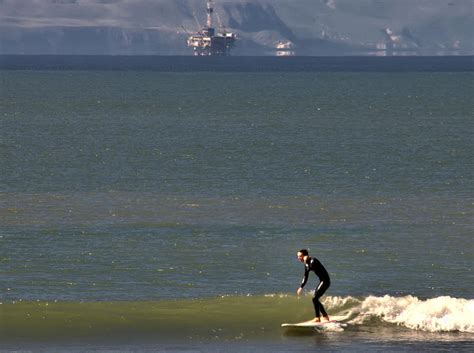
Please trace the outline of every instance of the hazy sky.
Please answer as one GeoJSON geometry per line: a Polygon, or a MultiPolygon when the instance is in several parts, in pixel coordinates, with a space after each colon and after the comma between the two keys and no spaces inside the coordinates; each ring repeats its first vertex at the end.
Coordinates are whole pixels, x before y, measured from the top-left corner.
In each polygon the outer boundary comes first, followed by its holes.
{"type": "Polygon", "coordinates": [[[2,24],[16,25],[29,27],[46,26],[116,26],[139,25],[139,20],[148,18],[157,13],[155,8],[160,2],[147,0],[0,0],[2,24]]]}

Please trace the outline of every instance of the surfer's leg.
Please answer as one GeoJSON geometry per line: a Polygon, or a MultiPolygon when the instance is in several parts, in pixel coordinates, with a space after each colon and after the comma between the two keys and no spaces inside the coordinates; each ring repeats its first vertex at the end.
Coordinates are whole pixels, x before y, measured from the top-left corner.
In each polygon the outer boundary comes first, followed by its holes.
{"type": "Polygon", "coordinates": [[[328,321],[329,319],[328,315],[323,306],[320,302],[319,300],[325,292],[329,287],[330,283],[329,281],[321,281],[315,292],[313,299],[312,299],[315,311],[315,317],[320,319],[321,313],[328,321]]]}
{"type": "Polygon", "coordinates": [[[314,307],[315,312],[315,316],[316,318],[320,318],[320,304],[317,298],[315,297],[313,297],[312,300],[314,307]]]}

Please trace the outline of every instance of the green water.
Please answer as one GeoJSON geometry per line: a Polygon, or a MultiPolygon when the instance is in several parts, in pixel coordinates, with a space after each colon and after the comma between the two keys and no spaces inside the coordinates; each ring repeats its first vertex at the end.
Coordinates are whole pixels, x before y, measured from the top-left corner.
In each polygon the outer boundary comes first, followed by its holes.
{"type": "MultiPolygon", "coordinates": [[[[293,295],[304,271],[294,257],[297,249],[306,247],[324,263],[332,277],[328,297],[407,296],[431,299],[447,296],[467,300],[472,298],[473,228],[473,73],[210,73],[3,71],[1,77],[0,157],[2,169],[0,176],[0,298],[4,305],[13,301],[58,303],[64,317],[81,311],[71,303],[113,303],[125,301],[125,306],[165,310],[170,301],[207,300],[221,296],[236,298],[274,294],[293,295]]],[[[120,316],[118,312],[96,310],[98,324],[120,316]]],[[[293,313],[300,304],[304,313],[312,312],[309,298],[297,305],[287,303],[293,313]]],[[[27,308],[2,310],[22,321],[27,308]]],[[[278,323],[285,314],[273,317],[278,323]]],[[[317,285],[314,277],[308,287],[317,285]]]]}

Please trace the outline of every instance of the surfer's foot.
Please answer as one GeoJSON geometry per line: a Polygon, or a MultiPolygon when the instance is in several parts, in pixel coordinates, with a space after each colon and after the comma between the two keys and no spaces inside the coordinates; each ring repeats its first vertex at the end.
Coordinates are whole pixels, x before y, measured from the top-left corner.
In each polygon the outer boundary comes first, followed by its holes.
{"type": "Polygon", "coordinates": [[[317,323],[315,322],[321,322],[320,318],[318,317],[315,318],[310,321],[313,322],[317,323]]]}
{"type": "Polygon", "coordinates": [[[325,316],[323,317],[326,321],[330,321],[330,320],[329,316],[325,316]]]}

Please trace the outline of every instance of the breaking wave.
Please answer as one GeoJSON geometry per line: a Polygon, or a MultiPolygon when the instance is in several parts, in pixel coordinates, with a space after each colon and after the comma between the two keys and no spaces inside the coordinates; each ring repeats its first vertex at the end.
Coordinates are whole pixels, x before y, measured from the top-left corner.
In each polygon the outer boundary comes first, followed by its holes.
{"type": "Polygon", "coordinates": [[[362,299],[358,299],[351,297],[329,297],[326,301],[329,306],[335,310],[338,308],[347,307],[347,315],[351,317],[350,323],[355,324],[366,324],[375,319],[388,323],[406,327],[406,328],[430,332],[459,332],[474,333],[474,300],[470,300],[459,298],[453,298],[448,296],[444,296],[423,300],[413,296],[395,297],[387,295],[381,297],[369,296],[362,299]]]}
{"type": "MultiPolygon", "coordinates": [[[[310,298],[297,298],[293,295],[275,294],[254,296],[227,296],[186,300],[170,300],[127,302],[26,302],[23,301],[0,303],[0,341],[13,340],[41,340],[99,338],[109,339],[138,337],[150,337],[154,339],[216,339],[238,339],[256,337],[277,337],[282,335],[281,322],[298,322],[308,320],[313,314],[310,298]]],[[[395,297],[387,295],[382,297],[370,296],[361,298],[329,296],[325,298],[324,304],[330,315],[344,316],[344,330],[356,331],[366,327],[378,326],[422,332],[454,332],[463,333],[463,337],[474,333],[474,300],[444,296],[422,300],[413,296],[395,297]]]]}

